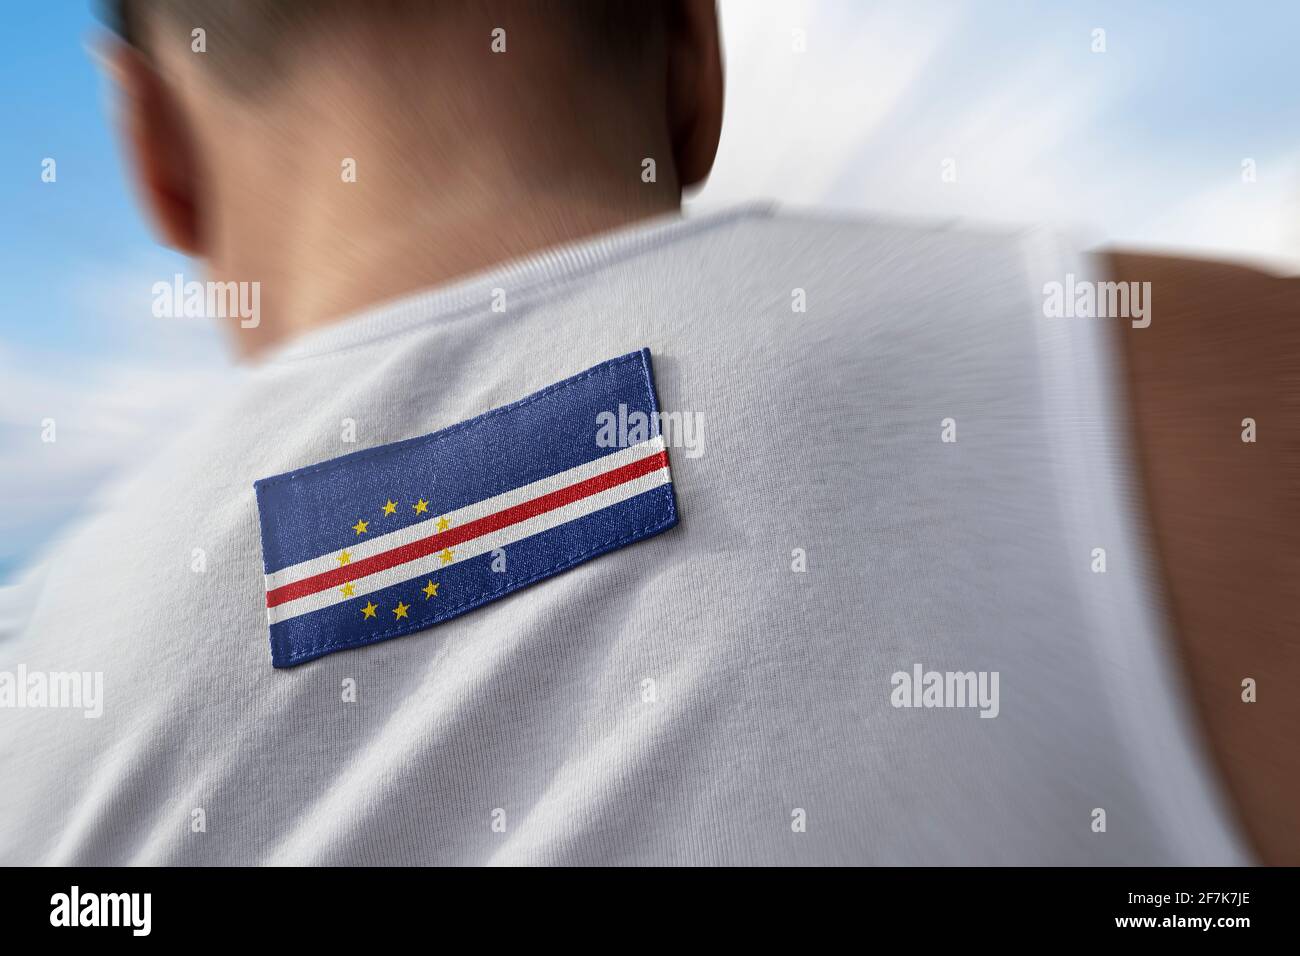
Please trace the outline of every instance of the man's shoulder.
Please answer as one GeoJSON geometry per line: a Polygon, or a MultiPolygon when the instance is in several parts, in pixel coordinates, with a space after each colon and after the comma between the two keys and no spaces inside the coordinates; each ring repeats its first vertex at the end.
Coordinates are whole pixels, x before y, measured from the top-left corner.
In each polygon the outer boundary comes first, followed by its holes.
{"type": "Polygon", "coordinates": [[[843,365],[880,352],[881,335],[891,342],[891,351],[924,359],[936,354],[957,354],[973,336],[989,341],[1015,335],[1028,342],[1027,326],[1041,313],[1043,282],[1064,275],[1075,250],[1060,242],[1045,255],[1032,230],[938,222],[894,220],[876,216],[847,216],[795,211],[773,211],[714,223],[615,266],[582,290],[594,313],[586,318],[581,310],[555,311],[569,329],[600,328],[608,321],[607,303],[618,302],[624,321],[668,346],[716,350],[765,350],[782,342],[792,369],[807,355],[820,364],[843,365]]]}
{"type": "Polygon", "coordinates": [[[612,282],[634,281],[639,293],[658,302],[693,301],[725,327],[738,323],[749,329],[766,318],[799,323],[810,333],[821,325],[851,322],[855,330],[919,318],[932,323],[960,322],[965,325],[1014,311],[1027,316],[1040,309],[1043,278],[1059,277],[1077,251],[1056,235],[1045,245],[1042,231],[951,222],[898,220],[880,216],[828,214],[795,210],[769,210],[738,216],[692,232],[650,253],[649,258],[626,263],[609,277],[612,282]]]}
{"type": "Polygon", "coordinates": [[[739,255],[803,259],[834,265],[850,261],[862,268],[901,262],[913,262],[943,269],[946,255],[962,258],[1022,256],[1027,239],[1043,234],[1040,229],[951,220],[895,218],[880,214],[829,212],[791,208],[761,207],[721,220],[717,228],[697,233],[694,237],[703,245],[724,249],[739,255]]]}

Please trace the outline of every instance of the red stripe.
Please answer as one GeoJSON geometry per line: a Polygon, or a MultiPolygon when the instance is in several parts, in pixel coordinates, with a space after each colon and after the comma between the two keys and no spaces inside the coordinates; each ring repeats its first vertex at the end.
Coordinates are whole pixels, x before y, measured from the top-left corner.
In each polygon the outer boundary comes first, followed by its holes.
{"type": "Polygon", "coordinates": [[[652,455],[462,525],[357,561],[279,587],[267,592],[267,606],[272,607],[397,566],[474,539],[630,481],[668,466],[665,450],[652,455]]]}

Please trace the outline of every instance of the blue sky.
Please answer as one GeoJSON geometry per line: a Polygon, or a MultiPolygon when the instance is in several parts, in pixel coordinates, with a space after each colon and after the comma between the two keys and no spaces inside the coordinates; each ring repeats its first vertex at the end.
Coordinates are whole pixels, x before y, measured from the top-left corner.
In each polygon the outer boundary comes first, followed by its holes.
{"type": "Polygon", "coordinates": [[[201,404],[202,394],[185,386],[190,373],[199,385],[226,367],[215,330],[194,323],[161,327],[148,321],[151,276],[165,277],[187,261],[154,243],[129,194],[105,107],[107,90],[85,48],[98,27],[89,3],[56,0],[28,6],[0,32],[0,75],[6,132],[0,158],[0,196],[4,253],[0,258],[0,473],[0,583],[28,561],[57,530],[88,512],[104,479],[145,458],[162,436],[201,404]],[[43,183],[39,175],[45,156],[57,161],[57,182],[43,183]],[[41,443],[41,421],[55,419],[57,442],[41,443]]]}
{"type": "MultiPolygon", "coordinates": [[[[1294,47],[1300,28],[1300,2],[999,2],[724,0],[721,6],[729,79],[726,130],[713,178],[691,205],[705,208],[755,197],[862,214],[908,215],[947,221],[1047,222],[1072,231],[1084,241],[1212,251],[1286,268],[1300,268],[1300,110],[1294,47]],[[1241,161],[1255,160],[1259,181],[1242,183],[1241,161]],[[1106,30],[1106,53],[1091,52],[1093,29],[1106,30]],[[940,181],[943,161],[956,161],[957,183],[940,181]],[[804,31],[806,52],[794,51],[794,31],[804,31]]],[[[0,174],[4,251],[0,273],[0,583],[32,558],[59,528],[88,511],[107,478],[135,466],[197,411],[229,372],[218,331],[203,322],[150,319],[150,285],[190,265],[154,243],[130,196],[107,114],[108,90],[85,49],[98,27],[86,0],[51,0],[27,6],[0,31],[0,82],[5,128],[0,174]],[[41,183],[42,158],[57,160],[58,183],[41,183]],[[57,420],[58,442],[40,443],[41,420],[57,420]]]]}
{"type": "Polygon", "coordinates": [[[0,32],[0,82],[5,105],[6,147],[0,157],[0,180],[4,185],[6,255],[0,261],[0,274],[6,297],[16,296],[19,309],[6,308],[3,320],[5,344],[52,346],[96,353],[111,351],[118,334],[73,293],[68,282],[82,270],[117,269],[133,255],[161,256],[130,198],[105,110],[106,91],[85,49],[97,26],[89,2],[54,0],[28,6],[0,32]],[[40,161],[47,156],[57,159],[58,183],[51,185],[40,182],[40,161]],[[43,315],[43,322],[29,319],[33,311],[43,315]],[[18,312],[25,318],[10,322],[18,312]]]}

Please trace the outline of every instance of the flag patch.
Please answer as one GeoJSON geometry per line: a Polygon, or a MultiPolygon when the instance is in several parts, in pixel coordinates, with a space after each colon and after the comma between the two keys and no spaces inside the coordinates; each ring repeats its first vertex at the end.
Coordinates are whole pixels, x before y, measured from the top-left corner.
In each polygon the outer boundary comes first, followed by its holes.
{"type": "Polygon", "coordinates": [[[339,650],[367,645],[428,628],[609,551],[673,527],[677,516],[666,448],[658,422],[649,351],[644,349],[603,363],[516,402],[431,434],[347,455],[254,483],[260,518],[272,665],[287,668],[339,650]],[[616,414],[632,423],[615,447],[602,435],[599,420],[616,414]]]}

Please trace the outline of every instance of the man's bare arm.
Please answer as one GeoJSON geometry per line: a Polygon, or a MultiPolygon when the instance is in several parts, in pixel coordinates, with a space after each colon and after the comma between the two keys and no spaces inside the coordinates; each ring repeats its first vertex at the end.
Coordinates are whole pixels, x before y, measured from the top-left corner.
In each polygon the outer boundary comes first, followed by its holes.
{"type": "Polygon", "coordinates": [[[1152,323],[1147,329],[1118,324],[1147,509],[1172,621],[1205,735],[1246,830],[1262,861],[1300,865],[1300,564],[1300,282],[1225,263],[1114,252],[1109,257],[1113,279],[1151,283],[1152,323]],[[1243,680],[1257,684],[1257,702],[1243,702],[1243,680]]]}

